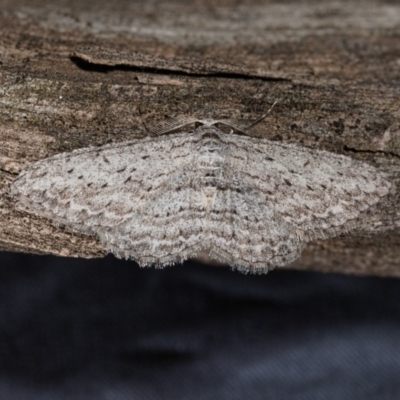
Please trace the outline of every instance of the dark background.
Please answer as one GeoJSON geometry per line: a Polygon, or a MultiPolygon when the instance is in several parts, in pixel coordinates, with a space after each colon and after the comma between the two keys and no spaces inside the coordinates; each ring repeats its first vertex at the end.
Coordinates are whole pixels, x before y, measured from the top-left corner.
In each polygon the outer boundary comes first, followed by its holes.
{"type": "Polygon", "coordinates": [[[192,262],[162,270],[140,268],[134,263],[109,257],[96,260],[88,260],[0,253],[0,399],[238,399],[400,399],[400,279],[362,277],[284,270],[276,270],[265,276],[243,275],[225,268],[199,265],[192,262]]]}

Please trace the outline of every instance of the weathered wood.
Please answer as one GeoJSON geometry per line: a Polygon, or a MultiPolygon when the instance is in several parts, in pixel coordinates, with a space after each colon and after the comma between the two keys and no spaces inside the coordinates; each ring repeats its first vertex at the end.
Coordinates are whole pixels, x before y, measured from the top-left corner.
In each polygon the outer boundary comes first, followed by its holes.
{"type": "Polygon", "coordinates": [[[300,260],[290,267],[329,271],[400,276],[400,91],[400,6],[392,2],[303,2],[267,3],[247,0],[240,4],[229,0],[214,6],[208,2],[192,4],[181,2],[138,3],[122,2],[78,2],[69,8],[49,1],[2,1],[0,7],[0,248],[6,250],[88,257],[104,256],[104,252],[95,238],[73,234],[44,220],[18,211],[7,195],[9,184],[25,165],[48,156],[75,149],[146,136],[145,124],[169,116],[226,117],[251,121],[263,113],[274,100],[281,102],[253,134],[344,154],[371,163],[385,173],[394,186],[390,195],[360,218],[360,230],[352,235],[328,241],[311,243],[300,260]]]}

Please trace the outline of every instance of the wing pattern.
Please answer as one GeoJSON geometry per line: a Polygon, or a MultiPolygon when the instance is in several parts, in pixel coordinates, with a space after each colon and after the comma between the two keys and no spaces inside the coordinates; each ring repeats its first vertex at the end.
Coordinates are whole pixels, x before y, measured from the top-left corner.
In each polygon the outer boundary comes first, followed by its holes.
{"type": "Polygon", "coordinates": [[[195,255],[206,248],[212,257],[222,260],[245,272],[265,272],[277,266],[285,265],[297,259],[308,240],[333,237],[349,229],[349,223],[388,193],[391,185],[374,167],[344,156],[303,147],[233,134],[226,134],[205,120],[199,120],[204,126],[189,131],[65,153],[32,164],[12,183],[11,193],[20,206],[27,211],[50,219],[74,230],[97,235],[105,247],[117,256],[136,260],[141,265],[170,265],[195,255]]]}

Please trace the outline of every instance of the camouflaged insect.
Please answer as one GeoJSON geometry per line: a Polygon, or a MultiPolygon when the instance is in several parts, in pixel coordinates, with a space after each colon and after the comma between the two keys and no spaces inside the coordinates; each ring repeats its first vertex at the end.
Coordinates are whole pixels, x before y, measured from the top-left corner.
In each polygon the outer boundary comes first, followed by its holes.
{"type": "Polygon", "coordinates": [[[190,120],[171,126],[161,125],[157,129],[163,136],[140,139],[60,154],[32,164],[14,181],[11,192],[21,208],[36,215],[46,217],[72,230],[97,235],[106,249],[118,257],[136,260],[142,266],[150,265],[163,266],[173,264],[194,256],[203,250],[208,251],[211,258],[223,261],[244,272],[266,273],[270,269],[293,262],[300,254],[306,243],[315,239],[334,237],[350,229],[349,223],[388,193],[390,186],[377,169],[367,164],[341,155],[283,143],[241,135],[235,127],[228,133],[222,131],[230,122],[209,120],[190,120]],[[193,130],[187,127],[194,123],[193,130]]]}

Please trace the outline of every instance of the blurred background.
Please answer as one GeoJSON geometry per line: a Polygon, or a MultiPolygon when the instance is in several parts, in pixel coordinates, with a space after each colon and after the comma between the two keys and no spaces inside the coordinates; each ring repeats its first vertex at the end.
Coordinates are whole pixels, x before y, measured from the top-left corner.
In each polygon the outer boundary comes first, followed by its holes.
{"type": "Polygon", "coordinates": [[[243,399],[398,399],[400,391],[400,280],[387,278],[359,277],[279,269],[264,276],[244,275],[222,267],[211,267],[190,262],[161,270],[140,268],[133,262],[117,260],[113,257],[89,260],[0,253],[0,399],[243,399]]]}

